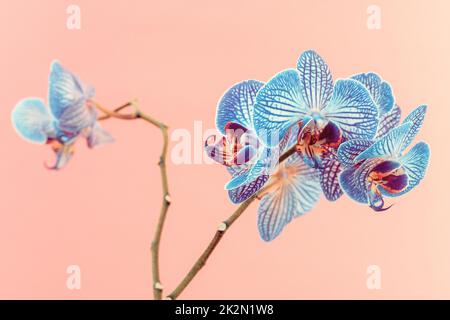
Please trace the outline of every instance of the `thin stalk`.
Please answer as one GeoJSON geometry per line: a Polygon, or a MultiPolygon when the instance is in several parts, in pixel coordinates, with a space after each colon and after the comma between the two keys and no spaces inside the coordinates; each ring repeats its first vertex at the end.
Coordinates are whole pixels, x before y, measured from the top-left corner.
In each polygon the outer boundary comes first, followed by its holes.
{"type": "Polygon", "coordinates": [[[151,244],[152,266],[153,295],[155,300],[161,300],[163,291],[163,286],[161,283],[159,265],[159,250],[162,233],[167,214],[171,201],[169,190],[166,164],[166,160],[168,149],[169,140],[168,135],[168,126],[141,111],[135,102],[130,102],[112,111],[102,106],[96,102],[92,101],[93,104],[98,110],[102,111],[105,115],[98,118],[99,121],[114,118],[125,120],[141,119],[160,129],[163,137],[163,146],[158,164],[160,168],[163,195],[162,198],[162,203],[154,237],[151,244]],[[135,106],[135,113],[123,114],[119,112],[129,106],[135,106]]]}
{"type": "MultiPolygon", "coordinates": [[[[133,105],[132,101],[127,103],[113,110],[115,113],[119,112],[124,109],[128,107],[133,105]]],[[[101,121],[106,120],[110,118],[111,118],[111,116],[107,114],[102,116],[101,116],[97,118],[97,121],[101,121]]]]}
{"type": "MultiPolygon", "coordinates": [[[[178,285],[167,297],[169,299],[176,299],[184,290],[205,265],[208,259],[219,243],[226,232],[231,226],[242,214],[250,205],[253,201],[273,186],[269,184],[264,187],[257,193],[245,201],[224,221],[219,225],[212,239],[206,248],[194,264],[186,275],[178,285]]],[[[279,159],[280,164],[296,151],[295,146],[281,155],[279,159]]]]}
{"type": "Polygon", "coordinates": [[[168,127],[164,124],[154,119],[149,116],[139,112],[138,116],[144,120],[158,127],[161,131],[163,138],[163,145],[159,163],[163,194],[162,204],[158,221],[154,237],[151,244],[152,262],[153,289],[154,293],[154,298],[157,300],[161,300],[163,291],[163,286],[161,283],[159,267],[159,251],[161,238],[163,229],[167,214],[168,209],[171,203],[171,198],[169,192],[166,164],[166,159],[168,148],[169,139],[168,138],[168,127]]]}
{"type": "Polygon", "coordinates": [[[124,114],[120,113],[117,111],[112,111],[104,107],[98,103],[94,101],[91,100],[91,101],[95,108],[96,108],[101,111],[105,114],[104,119],[111,118],[115,118],[125,120],[133,120],[138,118],[138,116],[137,112],[136,112],[129,114],[124,114]]]}

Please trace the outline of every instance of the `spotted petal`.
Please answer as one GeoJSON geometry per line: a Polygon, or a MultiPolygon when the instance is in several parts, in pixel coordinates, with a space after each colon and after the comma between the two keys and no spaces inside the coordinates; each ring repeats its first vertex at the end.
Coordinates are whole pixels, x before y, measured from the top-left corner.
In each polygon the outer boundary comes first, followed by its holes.
{"type": "Polygon", "coordinates": [[[375,139],[381,138],[382,137],[387,133],[394,128],[399,125],[401,116],[401,110],[399,106],[395,105],[389,112],[385,113],[380,117],[380,121],[375,139]]]}
{"type": "Polygon", "coordinates": [[[430,150],[429,145],[423,142],[419,142],[407,153],[399,159],[400,162],[405,170],[408,177],[408,187],[400,193],[393,194],[387,193],[384,194],[389,196],[394,197],[402,195],[408,192],[418,185],[425,175],[428,166],[430,155],[430,150]]]}
{"type": "Polygon", "coordinates": [[[394,104],[394,98],[391,86],[386,82],[381,79],[380,76],[372,72],[367,73],[363,73],[352,76],[352,79],[356,80],[360,82],[367,88],[378,107],[379,107],[380,115],[382,115],[388,112],[393,108],[394,104]]]}
{"type": "Polygon", "coordinates": [[[318,182],[317,171],[305,165],[299,156],[294,155],[286,161],[286,166],[294,169],[295,173],[286,183],[280,183],[276,190],[265,195],[261,201],[258,210],[258,228],[262,239],[266,241],[270,241],[276,238],[281,232],[287,223],[288,223],[295,217],[301,216],[313,208],[320,196],[321,190],[318,182]]]}
{"type": "Polygon", "coordinates": [[[341,164],[346,168],[350,167],[356,163],[355,158],[361,153],[371,146],[375,142],[372,140],[368,140],[356,139],[354,140],[346,141],[340,145],[337,154],[338,159],[341,164]]]}
{"type": "Polygon", "coordinates": [[[297,70],[290,69],[279,73],[268,82],[265,86],[261,88],[256,97],[256,103],[254,106],[253,123],[257,134],[260,140],[269,146],[276,146],[284,136],[289,128],[304,117],[309,109],[303,99],[300,89],[300,76],[297,70]]]}
{"type": "Polygon", "coordinates": [[[358,155],[355,159],[355,161],[359,161],[364,159],[389,157],[394,159],[399,157],[404,149],[404,142],[414,124],[407,122],[393,129],[384,136],[376,141],[373,145],[358,155]]]}
{"type": "Polygon", "coordinates": [[[49,81],[49,103],[51,111],[55,118],[59,120],[59,125],[61,129],[68,132],[75,133],[92,125],[95,120],[96,116],[92,109],[86,106],[86,101],[94,96],[94,88],[84,85],[74,74],[63,68],[58,61],[54,61],[51,66],[51,71],[49,81]]]}
{"type": "Polygon", "coordinates": [[[372,139],[375,135],[378,124],[378,109],[366,88],[360,83],[355,80],[348,79],[346,80],[337,80],[335,86],[333,95],[329,104],[323,110],[325,116],[339,126],[343,133],[344,138],[348,140],[357,139],[372,139]]]}
{"type": "Polygon", "coordinates": [[[261,82],[254,80],[246,80],[248,81],[243,81],[236,84],[226,91],[220,100],[217,108],[216,119],[216,124],[217,128],[222,134],[226,134],[226,125],[231,122],[240,124],[240,125],[249,129],[253,127],[252,122],[253,107],[255,102],[257,92],[264,84],[261,82]]]}
{"type": "Polygon", "coordinates": [[[320,110],[324,108],[332,96],[333,88],[333,81],[331,73],[327,65],[321,57],[315,52],[311,50],[302,53],[296,66],[300,73],[300,90],[302,97],[309,109],[320,110]]]}
{"type": "Polygon", "coordinates": [[[49,110],[42,100],[37,98],[29,98],[21,101],[16,105],[12,113],[12,122],[15,129],[21,137],[31,142],[42,144],[46,142],[49,137],[55,137],[55,122],[49,111],[49,110]]]}

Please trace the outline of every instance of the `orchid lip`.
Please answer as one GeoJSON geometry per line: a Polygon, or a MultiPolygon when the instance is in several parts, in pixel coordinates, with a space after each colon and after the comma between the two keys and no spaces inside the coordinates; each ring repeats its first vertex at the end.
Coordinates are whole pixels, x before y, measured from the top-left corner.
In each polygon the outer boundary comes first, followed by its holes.
{"type": "Polygon", "coordinates": [[[386,211],[394,205],[387,206],[389,207],[384,207],[385,203],[383,198],[377,188],[376,192],[375,192],[378,197],[378,199],[373,199],[373,195],[374,196],[370,190],[369,195],[369,207],[375,211],[378,212],[386,211]]]}
{"type": "Polygon", "coordinates": [[[381,162],[374,167],[369,174],[367,178],[369,182],[374,184],[390,194],[396,194],[406,189],[408,185],[408,176],[399,162],[390,160],[386,160],[381,162]]]}

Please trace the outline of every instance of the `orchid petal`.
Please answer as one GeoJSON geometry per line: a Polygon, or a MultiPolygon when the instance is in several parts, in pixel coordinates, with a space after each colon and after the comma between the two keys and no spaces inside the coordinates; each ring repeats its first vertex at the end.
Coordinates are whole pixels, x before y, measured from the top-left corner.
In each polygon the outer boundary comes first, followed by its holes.
{"type": "Polygon", "coordinates": [[[94,88],[84,85],[75,75],[63,68],[58,61],[54,61],[51,66],[51,71],[49,79],[49,103],[50,109],[55,118],[59,120],[59,125],[62,130],[74,133],[78,132],[90,126],[96,121],[96,113],[86,105],[88,99],[92,98],[94,94],[94,88]]]}
{"type": "Polygon", "coordinates": [[[381,79],[380,76],[372,72],[367,73],[363,73],[352,76],[352,79],[356,80],[361,83],[367,88],[373,99],[378,106],[380,115],[382,115],[388,112],[393,108],[394,104],[394,98],[391,86],[386,82],[381,79]]]}
{"type": "Polygon", "coordinates": [[[372,139],[377,131],[378,121],[378,109],[366,88],[360,83],[355,80],[348,79],[346,80],[337,80],[335,86],[333,94],[330,102],[323,110],[325,117],[337,124],[342,131],[344,138],[348,140],[357,139],[372,139]]]}
{"type": "Polygon", "coordinates": [[[257,93],[264,83],[254,80],[247,80],[236,84],[226,91],[220,100],[217,108],[216,123],[217,128],[222,134],[226,134],[226,125],[231,122],[240,124],[240,125],[249,129],[252,128],[252,123],[253,105],[254,105],[257,93]]]}
{"type": "Polygon", "coordinates": [[[287,182],[281,181],[277,189],[265,195],[261,201],[258,210],[258,228],[262,239],[266,241],[270,241],[276,238],[281,232],[287,223],[288,223],[294,218],[302,215],[311,210],[317,202],[320,196],[321,191],[318,181],[317,171],[304,164],[300,156],[295,154],[286,160],[286,166],[294,170],[295,173],[287,182]]]}
{"type": "Polygon", "coordinates": [[[296,66],[300,73],[300,91],[303,99],[309,109],[319,110],[323,109],[331,98],[333,91],[333,81],[331,73],[327,65],[321,57],[315,52],[311,50],[302,53],[296,66]]]}
{"type": "Polygon", "coordinates": [[[377,132],[375,139],[381,138],[391,130],[400,124],[401,112],[400,106],[396,105],[388,112],[383,114],[380,118],[380,120],[377,132]]]}
{"type": "Polygon", "coordinates": [[[344,170],[340,175],[339,178],[340,185],[343,191],[352,199],[357,202],[366,204],[368,203],[367,190],[364,184],[361,183],[360,172],[357,167],[353,166],[344,170]]]}
{"type": "Polygon", "coordinates": [[[385,81],[381,83],[380,90],[380,95],[376,102],[377,102],[380,108],[380,114],[384,114],[390,111],[391,111],[395,104],[395,97],[394,97],[391,85],[385,81]]]}
{"type": "Polygon", "coordinates": [[[342,196],[343,192],[339,184],[339,176],[343,168],[341,164],[337,160],[332,157],[326,157],[322,159],[322,167],[318,170],[320,170],[320,182],[322,190],[325,196],[328,201],[335,201],[342,196]]]}
{"type": "Polygon", "coordinates": [[[356,163],[355,158],[361,153],[371,146],[375,142],[372,140],[353,139],[353,140],[347,141],[341,144],[338,149],[337,156],[340,163],[346,168],[351,166],[356,163]]]}
{"type": "Polygon", "coordinates": [[[370,159],[358,164],[357,164],[346,169],[340,174],[339,179],[340,185],[343,191],[352,199],[357,202],[362,203],[369,203],[368,193],[370,190],[371,184],[367,179],[371,171],[379,164],[385,160],[379,159],[370,159]]]}
{"type": "Polygon", "coordinates": [[[288,223],[293,219],[296,208],[297,201],[296,201],[294,193],[289,192],[288,187],[282,185],[275,191],[264,196],[260,203],[258,210],[258,227],[261,238],[265,241],[270,241],[276,238],[281,232],[287,223],[288,223]]]}
{"type": "Polygon", "coordinates": [[[410,130],[402,142],[402,150],[403,150],[409,146],[414,139],[418,133],[423,124],[425,116],[427,110],[427,106],[425,105],[421,105],[415,109],[407,116],[403,122],[404,123],[412,123],[412,128],[411,126],[410,130]]]}
{"type": "Polygon", "coordinates": [[[16,105],[12,113],[12,123],[18,134],[23,138],[31,142],[42,144],[46,143],[47,139],[55,136],[55,122],[49,111],[49,110],[42,100],[37,98],[29,98],[21,101],[16,105]]]}
{"type": "Polygon", "coordinates": [[[235,204],[239,204],[248,199],[262,188],[269,178],[269,176],[267,175],[263,175],[258,177],[253,181],[249,183],[228,191],[229,197],[231,201],[235,204]]]}
{"type": "Polygon", "coordinates": [[[262,175],[269,175],[272,171],[277,163],[279,158],[278,153],[273,149],[263,147],[259,152],[258,156],[254,163],[255,164],[249,164],[245,170],[241,170],[238,174],[234,175],[232,179],[225,185],[225,190],[231,190],[253,181],[262,175]]]}
{"type": "Polygon", "coordinates": [[[60,147],[61,148],[55,149],[56,158],[55,165],[51,166],[46,165],[47,169],[52,170],[59,170],[63,168],[69,161],[72,157],[74,152],[74,146],[73,142],[71,143],[65,144],[60,147]]]}
{"type": "Polygon", "coordinates": [[[430,150],[429,145],[423,142],[419,142],[407,153],[399,159],[400,162],[405,170],[408,177],[408,187],[400,193],[392,194],[388,193],[384,194],[393,197],[399,196],[404,194],[408,192],[418,185],[424,177],[429,163],[430,154],[430,150]]]}
{"type": "Polygon", "coordinates": [[[406,138],[410,132],[413,124],[409,122],[407,122],[389,131],[386,135],[379,139],[371,146],[356,157],[354,161],[359,161],[364,159],[377,158],[390,157],[397,158],[401,153],[404,149],[404,142],[406,138]]]}
{"type": "Polygon", "coordinates": [[[87,143],[89,148],[94,148],[105,144],[112,143],[116,140],[111,136],[111,134],[104,129],[96,122],[90,130],[89,134],[87,138],[87,143]]]}
{"type": "Polygon", "coordinates": [[[298,70],[290,69],[279,73],[270,80],[265,86],[261,88],[256,97],[256,103],[254,106],[253,123],[257,134],[260,140],[265,144],[269,146],[277,146],[282,138],[283,139],[289,127],[303,118],[309,110],[301,95],[300,88],[300,79],[298,70]]]}

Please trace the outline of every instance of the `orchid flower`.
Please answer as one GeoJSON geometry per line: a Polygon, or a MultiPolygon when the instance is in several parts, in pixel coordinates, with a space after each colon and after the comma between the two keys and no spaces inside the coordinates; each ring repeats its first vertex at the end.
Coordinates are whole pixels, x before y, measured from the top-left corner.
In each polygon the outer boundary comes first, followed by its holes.
{"type": "Polygon", "coordinates": [[[402,124],[392,128],[399,118],[400,110],[396,105],[388,118],[381,126],[383,134],[374,141],[368,140],[353,140],[343,143],[338,149],[338,158],[346,168],[340,176],[340,183],[343,190],[355,201],[367,204],[376,211],[383,211],[389,208],[385,208],[383,196],[392,197],[398,197],[408,192],[418,185],[425,175],[430,155],[429,145],[424,142],[420,142],[415,145],[404,155],[405,150],[412,142],[422,126],[427,108],[425,105],[421,105],[411,112],[405,119],[402,124]]]}
{"type": "Polygon", "coordinates": [[[378,108],[365,86],[357,80],[351,79],[338,80],[334,83],[328,66],[320,56],[313,51],[306,51],[300,57],[297,64],[297,69],[288,69],[277,74],[259,91],[254,108],[253,120],[256,133],[259,139],[265,144],[272,147],[285,136],[290,127],[299,126],[297,150],[307,164],[319,170],[320,183],[327,200],[334,201],[342,195],[338,179],[341,168],[336,155],[337,149],[343,141],[355,139],[372,139],[376,134],[378,123],[378,108]]]}
{"type": "Polygon", "coordinates": [[[94,88],[86,85],[76,76],[62,67],[58,61],[54,61],[51,65],[49,84],[48,100],[49,106],[40,98],[27,98],[19,102],[15,107],[12,113],[12,124],[21,137],[33,143],[50,145],[56,156],[55,164],[47,168],[57,170],[62,168],[70,159],[74,153],[76,141],[81,137],[87,138],[87,147],[91,148],[114,141],[110,134],[103,129],[97,121],[97,112],[90,99],[94,96],[94,88]]]}
{"type": "Polygon", "coordinates": [[[277,237],[284,227],[288,223],[295,217],[300,216],[312,209],[319,198],[321,193],[317,171],[304,163],[301,157],[294,154],[283,163],[277,164],[279,155],[296,141],[297,133],[289,131],[285,138],[278,146],[271,148],[263,145],[256,137],[252,121],[253,107],[257,92],[264,84],[254,80],[249,80],[238,83],[225,92],[218,105],[216,119],[217,130],[222,133],[222,137],[211,136],[206,140],[205,149],[208,155],[217,162],[225,165],[232,176],[232,180],[226,185],[230,200],[234,203],[240,203],[246,200],[262,189],[266,184],[263,194],[258,196],[261,200],[258,211],[258,229],[263,240],[270,241],[277,237]]]}
{"type": "Polygon", "coordinates": [[[233,203],[240,203],[246,200],[262,188],[269,178],[270,170],[273,166],[272,161],[279,153],[261,144],[255,135],[252,120],[253,106],[255,101],[256,93],[264,84],[256,80],[247,80],[236,84],[226,91],[218,103],[216,115],[216,127],[223,137],[218,137],[214,135],[207,138],[205,144],[205,150],[208,156],[220,164],[225,165],[232,176],[232,180],[225,187],[228,191],[230,199],[233,203]]]}

